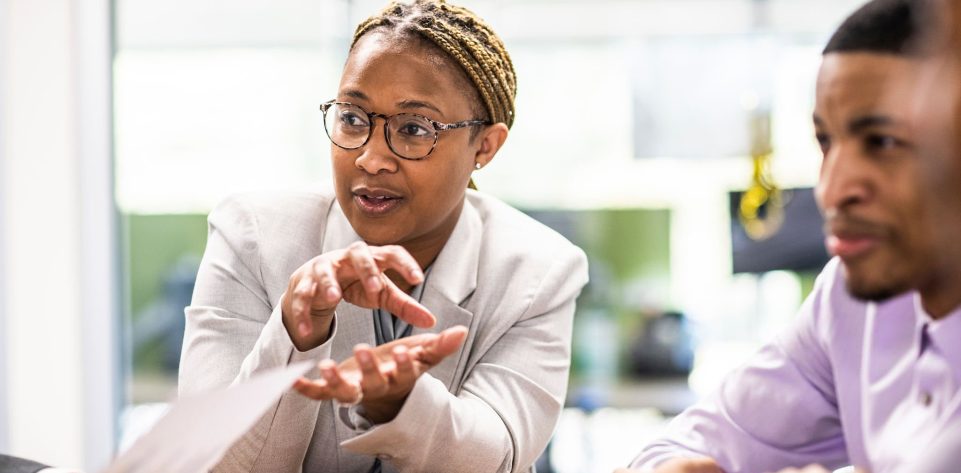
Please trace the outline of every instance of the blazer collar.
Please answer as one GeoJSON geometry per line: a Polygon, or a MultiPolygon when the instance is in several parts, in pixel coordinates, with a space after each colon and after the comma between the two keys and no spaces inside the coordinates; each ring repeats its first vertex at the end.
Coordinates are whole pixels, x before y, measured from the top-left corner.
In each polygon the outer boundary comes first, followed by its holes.
{"type": "Polygon", "coordinates": [[[431,266],[430,272],[424,294],[425,300],[431,291],[458,306],[473,293],[477,284],[477,273],[480,253],[482,225],[480,217],[477,211],[466,197],[459,219],[449,239],[431,266]]]}
{"type": "Polygon", "coordinates": [[[458,325],[469,328],[467,339],[456,353],[446,358],[439,364],[430,370],[431,375],[444,383],[450,392],[456,392],[460,387],[454,385],[458,368],[464,365],[464,354],[469,352],[476,332],[473,325],[474,314],[467,310],[464,306],[476,288],[481,242],[482,224],[480,216],[469,200],[465,199],[460,218],[447,242],[432,265],[428,275],[421,303],[437,317],[437,324],[429,329],[414,328],[411,334],[426,333],[436,333],[458,325]]]}

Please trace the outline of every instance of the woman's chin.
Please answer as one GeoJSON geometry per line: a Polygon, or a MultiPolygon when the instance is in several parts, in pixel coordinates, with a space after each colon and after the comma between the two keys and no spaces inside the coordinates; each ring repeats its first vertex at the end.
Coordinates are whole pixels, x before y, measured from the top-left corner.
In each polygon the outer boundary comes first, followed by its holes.
{"type": "Polygon", "coordinates": [[[368,245],[381,246],[399,244],[403,239],[403,233],[396,224],[392,225],[388,222],[359,222],[351,221],[351,224],[355,231],[368,245]]]}

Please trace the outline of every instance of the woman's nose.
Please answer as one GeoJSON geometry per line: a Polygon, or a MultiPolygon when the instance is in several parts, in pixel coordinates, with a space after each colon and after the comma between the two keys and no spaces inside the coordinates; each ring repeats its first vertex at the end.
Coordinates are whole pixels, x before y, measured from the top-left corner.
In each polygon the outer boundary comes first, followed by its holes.
{"type": "Polygon", "coordinates": [[[398,165],[398,159],[390,148],[385,134],[386,124],[381,120],[373,120],[372,125],[371,135],[366,145],[361,148],[360,153],[355,160],[355,165],[369,174],[375,175],[384,172],[396,172],[398,165]]]}

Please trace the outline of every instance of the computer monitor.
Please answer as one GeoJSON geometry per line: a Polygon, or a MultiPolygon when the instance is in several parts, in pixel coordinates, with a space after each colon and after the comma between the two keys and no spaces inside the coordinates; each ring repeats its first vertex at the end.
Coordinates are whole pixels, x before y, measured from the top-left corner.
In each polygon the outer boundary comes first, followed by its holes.
{"type": "Polygon", "coordinates": [[[739,204],[743,192],[730,192],[729,197],[731,221],[732,259],[734,273],[759,273],[776,270],[809,271],[819,271],[829,259],[824,244],[823,219],[817,207],[812,188],[797,188],[783,190],[784,212],[783,224],[774,234],[764,239],[756,240],[749,237],[738,219],[739,204]]]}

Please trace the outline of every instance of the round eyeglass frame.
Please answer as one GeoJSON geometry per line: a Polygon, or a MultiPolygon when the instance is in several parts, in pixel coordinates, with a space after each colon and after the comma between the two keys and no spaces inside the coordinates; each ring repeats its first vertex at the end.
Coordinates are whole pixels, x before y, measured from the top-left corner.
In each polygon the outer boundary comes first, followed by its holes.
{"type": "Polygon", "coordinates": [[[369,142],[374,130],[374,118],[380,118],[384,120],[383,128],[385,140],[390,150],[399,158],[412,161],[422,160],[430,156],[437,144],[440,132],[456,129],[482,125],[490,125],[489,120],[473,119],[452,123],[438,122],[420,114],[408,113],[402,113],[387,115],[369,111],[353,103],[332,100],[320,104],[320,109],[324,116],[324,126],[327,136],[334,145],[346,150],[355,150],[363,147],[369,142]],[[411,116],[423,119],[430,123],[434,128],[433,135],[433,142],[429,151],[421,157],[413,158],[404,156],[396,151],[391,141],[388,123],[393,118],[400,116],[411,116]],[[327,127],[327,112],[335,105],[355,107],[368,116],[368,135],[362,143],[355,147],[344,146],[334,141],[330,131],[327,127]]]}

